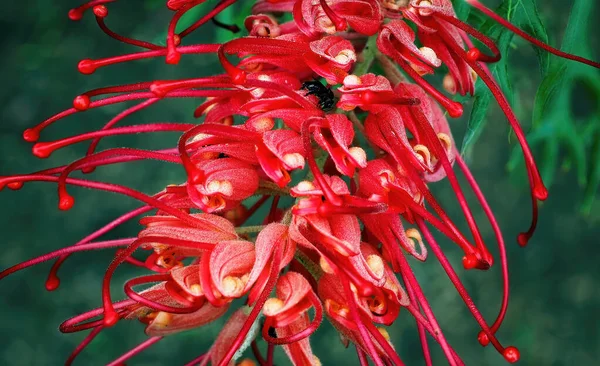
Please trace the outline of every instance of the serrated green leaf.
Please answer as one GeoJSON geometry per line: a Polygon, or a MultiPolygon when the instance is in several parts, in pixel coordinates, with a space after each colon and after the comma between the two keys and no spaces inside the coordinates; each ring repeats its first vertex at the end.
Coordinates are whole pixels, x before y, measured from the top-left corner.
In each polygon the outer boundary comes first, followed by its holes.
{"type": "MultiPolygon", "coordinates": [[[[600,100],[600,74],[598,70],[569,60],[553,58],[536,94],[533,113],[534,132],[528,135],[528,139],[532,146],[543,146],[543,157],[540,161],[545,183],[549,187],[559,166],[564,167],[575,167],[579,185],[586,185],[584,201],[582,205],[582,212],[589,212],[600,183],[600,152],[598,130],[598,120],[600,120],[600,109],[596,108],[594,114],[578,122],[572,112],[576,109],[572,96],[582,93],[576,88],[583,84],[593,100],[600,100]],[[559,161],[561,149],[567,152],[563,162],[559,161]]],[[[562,51],[590,57],[591,53],[588,30],[592,12],[595,2],[590,0],[576,0],[572,8],[564,38],[561,47],[562,51]]],[[[514,167],[516,163],[521,161],[514,150],[509,166],[514,167]]]]}
{"type": "Polygon", "coordinates": [[[474,143],[479,137],[482,131],[483,124],[488,111],[492,95],[488,88],[478,83],[476,87],[476,91],[473,100],[473,105],[467,126],[467,129],[464,136],[461,148],[461,154],[468,158],[470,154],[470,150],[474,143]]]}
{"type": "MultiPolygon", "coordinates": [[[[548,43],[548,34],[540,18],[535,0],[504,0],[495,12],[519,27],[523,28],[537,38],[544,42],[548,43]]],[[[487,20],[480,27],[481,31],[495,40],[504,59],[489,68],[510,103],[513,107],[515,99],[509,77],[507,58],[509,50],[514,34],[491,20],[487,20]]],[[[464,155],[480,134],[479,129],[483,129],[486,114],[474,109],[470,118],[466,135],[463,140],[462,151],[464,155]]],[[[533,47],[537,54],[542,76],[546,75],[550,66],[550,55],[541,48],[533,47]]],[[[550,95],[556,90],[555,85],[548,81],[544,91],[550,95]]],[[[474,108],[489,107],[489,103],[474,104],[474,108]]],[[[560,69],[552,70],[556,78],[561,77],[560,69]]],[[[540,102],[535,113],[540,114],[544,104],[540,102]]],[[[481,100],[482,96],[475,96],[481,100]]],[[[548,100],[547,96],[544,100],[548,100]]]]}
{"type": "MultiPolygon", "coordinates": [[[[477,80],[476,86],[473,100],[474,100],[466,131],[461,148],[461,154],[468,158],[470,150],[480,135],[485,124],[487,113],[492,95],[486,85],[481,80],[477,80]]],[[[506,57],[513,34],[496,23],[488,19],[480,28],[487,35],[494,39],[503,57],[500,61],[490,66],[490,70],[494,76],[500,87],[504,92],[510,102],[512,102],[513,96],[511,84],[508,75],[508,67],[506,57]]],[[[505,0],[496,11],[503,16],[509,13],[511,1],[505,0]]]]}
{"type": "MultiPolygon", "coordinates": [[[[562,59],[558,59],[553,63],[544,77],[536,94],[533,113],[533,125],[536,126],[540,124],[544,116],[544,112],[551,101],[556,92],[564,89],[564,84],[570,68],[574,65],[574,62],[562,59]]],[[[562,45],[561,50],[565,52],[572,52],[577,44],[582,45],[587,44],[587,31],[589,23],[589,15],[593,8],[593,2],[590,0],[576,0],[572,8],[562,45]]]]}
{"type": "MultiPolygon", "coordinates": [[[[518,10],[520,19],[518,22],[524,30],[539,40],[545,43],[549,43],[547,31],[540,18],[537,6],[535,0],[520,0],[518,10]]],[[[542,49],[534,46],[534,50],[537,54],[540,67],[541,74],[544,75],[549,67],[550,61],[550,57],[549,53],[542,49]]]]}
{"type": "Polygon", "coordinates": [[[534,128],[538,127],[541,123],[544,113],[553,97],[557,92],[562,90],[563,82],[567,74],[567,63],[562,60],[552,65],[542,81],[539,87],[535,97],[533,109],[533,122],[532,124],[534,128]]]}

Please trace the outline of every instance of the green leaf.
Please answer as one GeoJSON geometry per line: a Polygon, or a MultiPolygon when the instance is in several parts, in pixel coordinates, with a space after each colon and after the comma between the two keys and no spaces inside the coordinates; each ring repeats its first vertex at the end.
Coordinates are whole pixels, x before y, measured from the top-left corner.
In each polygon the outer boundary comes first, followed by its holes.
{"type": "Polygon", "coordinates": [[[469,14],[472,8],[466,1],[462,0],[452,0],[453,7],[457,17],[458,18],[463,20],[468,19],[469,14]]]}
{"type": "Polygon", "coordinates": [[[476,85],[476,89],[473,100],[473,105],[467,126],[467,129],[464,136],[461,148],[461,154],[468,158],[471,152],[471,148],[474,143],[479,137],[482,131],[483,122],[487,114],[492,94],[486,86],[478,82],[476,85]]]}
{"type": "MultiPolygon", "coordinates": [[[[545,43],[549,43],[547,31],[542,22],[539,15],[535,0],[521,0],[519,3],[520,7],[518,7],[516,11],[518,12],[520,20],[518,22],[524,30],[539,40],[545,43]]],[[[538,57],[542,75],[546,73],[550,63],[550,54],[543,49],[533,46],[534,50],[538,57]]]]}
{"type": "MultiPolygon", "coordinates": [[[[548,39],[547,32],[540,18],[535,0],[504,0],[495,12],[530,33],[535,37],[547,43],[548,39]]],[[[488,19],[481,25],[480,30],[491,38],[495,40],[503,58],[500,62],[490,66],[491,71],[510,104],[514,106],[514,95],[509,77],[507,60],[514,34],[492,20],[488,19]]],[[[464,155],[468,155],[470,149],[477,139],[485,125],[485,119],[489,105],[489,101],[483,101],[490,98],[484,94],[489,94],[486,88],[476,87],[475,101],[461,149],[464,155]]],[[[546,74],[550,64],[549,54],[544,50],[534,47],[537,54],[542,75],[546,74]]],[[[547,91],[551,93],[552,89],[547,91]]]]}
{"type": "MultiPolygon", "coordinates": [[[[579,185],[586,187],[581,212],[589,213],[600,183],[600,140],[598,122],[600,115],[600,108],[596,105],[591,114],[579,120],[571,113],[578,108],[572,96],[589,94],[592,101],[600,100],[600,74],[598,70],[569,60],[553,58],[536,94],[533,112],[533,122],[534,132],[528,135],[528,139],[532,146],[542,145],[543,157],[540,168],[547,186],[550,186],[559,166],[575,168],[579,185]],[[564,151],[568,154],[560,161],[560,151],[564,151]],[[578,89],[583,86],[585,91],[578,89]]],[[[588,31],[595,2],[591,0],[576,0],[573,5],[561,49],[562,51],[588,57],[592,55],[588,31]]],[[[519,155],[514,150],[509,166],[513,167],[522,160],[519,155]]]]}
{"type": "MultiPolygon", "coordinates": [[[[472,147],[479,137],[485,124],[487,114],[492,96],[492,94],[484,83],[480,80],[477,80],[473,101],[474,100],[466,131],[461,148],[461,154],[468,158],[472,147]]],[[[500,61],[490,66],[490,70],[510,102],[513,98],[512,87],[508,75],[508,66],[506,56],[509,49],[510,43],[514,35],[510,32],[493,21],[488,19],[481,25],[480,29],[487,35],[494,39],[503,57],[500,61]]],[[[509,8],[510,1],[505,0],[496,11],[505,17],[509,12],[509,8]]]]}
{"type": "Polygon", "coordinates": [[[556,93],[563,90],[563,83],[567,73],[568,64],[562,60],[552,65],[542,81],[539,87],[535,97],[533,109],[533,122],[532,124],[534,128],[538,127],[541,123],[544,113],[548,109],[548,105],[556,93]]]}
{"type": "MultiPolygon", "coordinates": [[[[556,92],[564,89],[564,84],[570,68],[576,64],[570,60],[558,59],[553,63],[544,77],[536,94],[534,105],[533,118],[533,125],[536,126],[540,124],[544,116],[544,113],[556,92]]],[[[577,45],[586,45],[589,43],[587,30],[589,25],[589,16],[593,8],[593,1],[589,0],[576,0],[571,11],[562,45],[561,50],[565,52],[573,52],[577,45]]]]}

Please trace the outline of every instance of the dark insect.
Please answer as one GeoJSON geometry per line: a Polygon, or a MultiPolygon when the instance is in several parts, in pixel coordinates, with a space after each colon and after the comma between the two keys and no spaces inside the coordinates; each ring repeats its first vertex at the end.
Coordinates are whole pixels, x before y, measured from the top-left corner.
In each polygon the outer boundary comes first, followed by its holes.
{"type": "Polygon", "coordinates": [[[318,105],[322,110],[327,111],[331,110],[335,104],[335,98],[333,92],[329,87],[325,86],[320,82],[316,80],[310,80],[312,81],[307,81],[302,84],[301,90],[307,90],[308,92],[305,96],[311,95],[315,95],[319,101],[318,105]]]}

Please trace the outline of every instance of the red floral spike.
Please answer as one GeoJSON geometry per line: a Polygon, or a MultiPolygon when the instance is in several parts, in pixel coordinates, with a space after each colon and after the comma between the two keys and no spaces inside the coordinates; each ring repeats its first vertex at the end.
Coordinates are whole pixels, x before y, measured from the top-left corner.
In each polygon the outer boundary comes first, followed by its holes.
{"type": "MultiPolygon", "coordinates": [[[[54,151],[88,140],[87,154],[75,161],[29,174],[0,177],[0,188],[21,189],[26,182],[41,181],[57,184],[59,208],[68,211],[76,202],[66,189],[72,185],[119,194],[138,200],[144,205],[113,220],[72,245],[26,261],[0,272],[0,279],[32,265],[56,259],[44,285],[51,292],[61,285],[57,271],[70,254],[99,249],[114,250],[114,257],[104,275],[101,290],[102,306],[64,321],[59,328],[64,333],[91,330],[67,361],[68,365],[105,328],[125,319],[139,319],[150,337],[109,364],[120,365],[168,335],[203,326],[233,310],[212,347],[187,364],[231,365],[250,344],[260,365],[272,365],[276,346],[282,346],[293,365],[321,364],[308,342],[326,315],[348,345],[354,342],[361,365],[404,365],[398,351],[384,326],[393,325],[404,310],[414,318],[426,365],[432,365],[428,334],[439,344],[450,365],[465,365],[446,337],[406,256],[425,262],[434,254],[481,329],[477,339],[481,345],[491,344],[511,364],[521,357],[516,346],[504,347],[496,335],[507,315],[509,293],[508,260],[500,227],[477,182],[457,152],[448,118],[463,115],[463,106],[441,91],[472,95],[476,76],[482,79],[499,102],[524,149],[532,197],[533,219],[529,230],[519,235],[518,244],[525,245],[536,228],[539,201],[548,195],[517,119],[485,64],[502,58],[496,45],[480,31],[457,18],[450,0],[257,0],[243,25],[249,34],[224,43],[183,45],[187,36],[208,23],[233,31],[243,24],[230,24],[219,14],[236,0],[219,1],[182,30],[176,28],[204,0],[168,0],[164,4],[170,14],[164,46],[116,33],[107,22],[112,0],[91,0],[70,11],[69,18],[79,20],[90,9],[102,33],[135,49],[132,53],[79,61],[80,73],[93,74],[110,65],[159,57],[175,68],[181,57],[213,57],[221,66],[214,75],[191,74],[179,80],[144,80],[128,84],[99,87],[73,97],[71,107],[23,132],[38,158],[49,158],[54,151]],[[488,269],[494,261],[455,169],[459,168],[492,228],[497,241],[502,282],[502,298],[495,321],[488,324],[464,287],[447,256],[429,231],[432,225],[463,251],[462,264],[465,269],[488,269]],[[75,170],[90,174],[103,166],[150,159],[170,162],[186,176],[153,195],[111,183],[70,177],[75,170]],[[79,117],[105,105],[122,108],[98,130],[38,143],[44,129],[67,117],[79,117]],[[159,122],[120,126],[128,117],[173,98],[197,99],[199,104],[188,113],[193,123],[159,122]],[[95,152],[106,137],[152,132],[177,133],[180,141],[162,150],[117,147],[95,152]],[[472,241],[442,207],[433,184],[447,180],[455,195],[471,233],[472,241]],[[145,273],[126,281],[122,292],[128,299],[113,303],[113,273],[125,262],[145,273]],[[142,229],[132,238],[105,240],[100,237],[141,214],[142,229]],[[438,73],[442,64],[450,70],[440,83],[425,78],[438,73]],[[257,336],[269,342],[265,358],[258,349],[257,336]],[[487,52],[474,47],[471,37],[486,45],[487,52]],[[259,210],[270,199],[270,209],[259,210]],[[249,219],[261,225],[245,226],[249,219]],[[408,83],[402,71],[416,84],[408,83]]],[[[548,52],[596,67],[598,63],[558,51],[516,28],[475,0],[467,2],[512,31],[548,52]]],[[[239,365],[254,364],[246,358],[239,365]]]]}

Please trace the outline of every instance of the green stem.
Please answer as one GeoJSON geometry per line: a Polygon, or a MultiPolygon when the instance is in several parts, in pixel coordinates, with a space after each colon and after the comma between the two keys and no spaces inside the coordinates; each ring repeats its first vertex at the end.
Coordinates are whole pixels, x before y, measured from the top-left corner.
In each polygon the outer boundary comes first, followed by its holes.
{"type": "Polygon", "coordinates": [[[360,55],[359,60],[355,65],[353,72],[356,75],[361,76],[368,73],[375,59],[378,49],[376,43],[377,35],[369,37],[365,47],[360,55]]]}
{"type": "Polygon", "coordinates": [[[295,256],[294,257],[312,276],[318,281],[324,273],[318,264],[315,263],[307,256],[300,250],[296,250],[295,256]]]}
{"type": "Polygon", "coordinates": [[[259,187],[255,194],[256,195],[282,196],[289,196],[290,192],[289,188],[285,187],[280,187],[276,184],[272,182],[260,180],[259,187]]]}
{"type": "Polygon", "coordinates": [[[291,223],[293,216],[292,211],[293,210],[289,209],[284,213],[283,218],[281,221],[282,224],[289,226],[291,223]]]}
{"type": "Polygon", "coordinates": [[[246,234],[257,233],[263,230],[266,226],[267,225],[258,225],[254,226],[250,226],[236,227],[235,230],[237,234],[241,234],[242,235],[246,234]]]}
{"type": "Polygon", "coordinates": [[[380,53],[377,53],[376,57],[384,72],[386,76],[390,81],[393,86],[401,82],[406,82],[407,80],[403,73],[402,73],[397,65],[391,60],[387,56],[380,53]]]}

